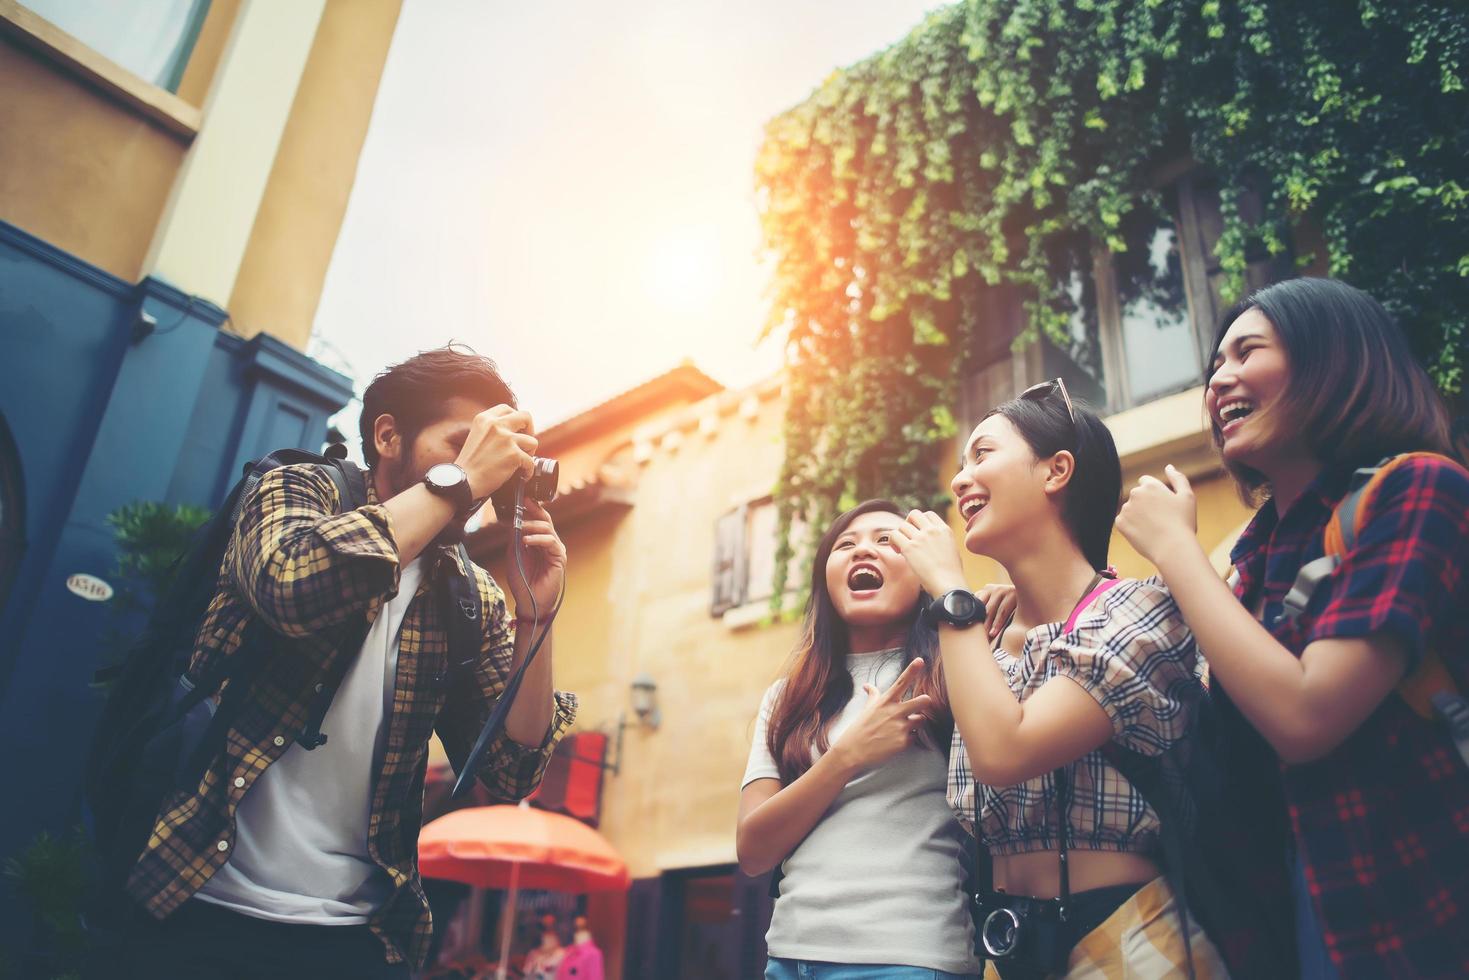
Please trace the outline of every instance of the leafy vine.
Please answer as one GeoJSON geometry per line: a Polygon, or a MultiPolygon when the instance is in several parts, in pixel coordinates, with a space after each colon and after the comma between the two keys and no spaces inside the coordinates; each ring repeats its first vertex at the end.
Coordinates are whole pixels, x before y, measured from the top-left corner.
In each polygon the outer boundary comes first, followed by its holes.
{"type": "Polygon", "coordinates": [[[1027,315],[1018,345],[1046,336],[1063,343],[1074,308],[1063,271],[1098,246],[1120,254],[1139,247],[1137,215],[1161,213],[1158,167],[1181,156],[1196,161],[1219,179],[1222,229],[1215,247],[1226,302],[1243,293],[1247,266],[1262,257],[1308,262],[1304,221],[1318,229],[1330,272],[1368,290],[1399,318],[1443,391],[1459,393],[1469,355],[1469,39],[1469,8],[1444,0],[968,0],[934,12],[897,44],[829,77],[806,101],[769,122],[757,165],[757,194],[776,289],[768,331],[784,338],[788,371],[785,459],[776,492],[781,514],[777,582],[794,556],[793,520],[817,530],[860,498],[885,495],[918,507],[937,503],[937,451],[957,432],[952,407],[977,334],[985,329],[981,284],[1019,286],[1027,315]]]}

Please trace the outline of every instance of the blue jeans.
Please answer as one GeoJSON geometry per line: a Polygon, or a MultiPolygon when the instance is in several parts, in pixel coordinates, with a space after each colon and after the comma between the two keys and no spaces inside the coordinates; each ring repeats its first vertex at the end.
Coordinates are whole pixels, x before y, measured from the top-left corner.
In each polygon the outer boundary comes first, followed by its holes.
{"type": "Polygon", "coordinates": [[[1338,980],[1339,975],[1329,957],[1306,879],[1303,861],[1298,854],[1294,859],[1293,876],[1292,880],[1300,972],[1301,980],[1338,980]]]}
{"type": "Polygon", "coordinates": [[[871,964],[849,964],[776,958],[769,958],[764,976],[766,980],[969,980],[968,976],[914,966],[871,964]]]}

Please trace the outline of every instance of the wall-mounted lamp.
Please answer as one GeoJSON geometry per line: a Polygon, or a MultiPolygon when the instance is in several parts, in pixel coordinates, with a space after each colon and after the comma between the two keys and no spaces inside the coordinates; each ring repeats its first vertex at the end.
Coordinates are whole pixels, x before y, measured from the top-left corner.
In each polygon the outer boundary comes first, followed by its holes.
{"type": "MultiPolygon", "coordinates": [[[[661,714],[657,706],[656,697],[657,686],[650,674],[640,673],[635,676],[630,685],[630,702],[641,726],[655,731],[661,723],[661,714]]],[[[619,713],[611,761],[599,763],[603,769],[619,776],[623,751],[623,733],[630,723],[624,713],[619,713]]]]}
{"type": "Polygon", "coordinates": [[[657,686],[651,675],[645,672],[635,676],[630,685],[631,704],[640,721],[645,727],[656,730],[661,722],[661,713],[658,708],[656,698],[657,686]]]}

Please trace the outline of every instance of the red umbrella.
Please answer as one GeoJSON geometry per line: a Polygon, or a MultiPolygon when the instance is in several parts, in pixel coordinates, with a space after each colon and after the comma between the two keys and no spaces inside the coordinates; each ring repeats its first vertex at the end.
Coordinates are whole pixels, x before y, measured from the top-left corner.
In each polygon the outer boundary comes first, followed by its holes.
{"type": "MultiPolygon", "coordinates": [[[[519,888],[576,893],[628,890],[630,879],[625,862],[602,834],[571,817],[531,808],[523,804],[465,808],[446,814],[423,827],[419,841],[419,868],[424,876],[461,882],[480,888],[509,889],[507,905],[513,909],[519,888]]],[[[500,974],[503,978],[508,955],[510,915],[501,938],[500,974]]]]}
{"type": "Polygon", "coordinates": [[[480,887],[501,889],[511,887],[513,877],[519,888],[576,893],[628,890],[630,880],[625,862],[601,833],[566,815],[521,806],[499,805],[456,810],[435,820],[422,829],[419,842],[419,865],[423,876],[452,880],[480,887]]]}

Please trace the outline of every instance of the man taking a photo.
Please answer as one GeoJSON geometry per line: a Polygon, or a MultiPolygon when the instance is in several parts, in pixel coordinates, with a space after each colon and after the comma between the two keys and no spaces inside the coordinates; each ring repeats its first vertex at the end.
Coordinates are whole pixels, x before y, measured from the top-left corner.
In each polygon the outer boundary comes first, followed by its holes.
{"type": "MultiPolygon", "coordinates": [[[[247,640],[272,644],[218,755],[197,786],[167,799],[126,887],[141,910],[118,965],[130,977],[404,977],[425,958],[432,926],[415,860],[430,736],[437,730],[452,760],[463,761],[500,692],[531,646],[531,608],[545,621],[565,582],[565,549],[546,511],[533,501],[525,501],[523,576],[511,576],[512,613],[498,584],[479,566],[463,567],[456,545],[474,505],[518,473],[529,473],[537,443],[532,424],[491,360],[448,346],[420,354],[380,374],[364,393],[361,432],[369,470],[367,506],[343,509],[333,480],[317,466],[285,466],[269,471],[242,504],[212,601],[199,632],[188,676],[204,677],[215,658],[231,656],[247,640]],[[481,634],[477,660],[460,669],[450,663],[448,606],[442,599],[446,576],[468,574],[478,586],[481,634]],[[309,750],[297,740],[334,678],[340,678],[319,727],[329,738],[309,750]]],[[[556,743],[573,722],[576,698],[553,690],[549,636],[527,672],[504,726],[475,774],[498,802],[522,799],[536,787],[556,743]]]]}

